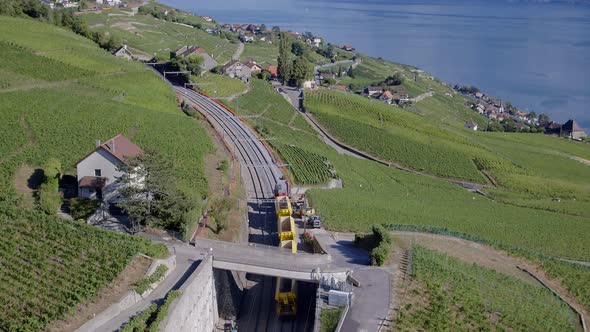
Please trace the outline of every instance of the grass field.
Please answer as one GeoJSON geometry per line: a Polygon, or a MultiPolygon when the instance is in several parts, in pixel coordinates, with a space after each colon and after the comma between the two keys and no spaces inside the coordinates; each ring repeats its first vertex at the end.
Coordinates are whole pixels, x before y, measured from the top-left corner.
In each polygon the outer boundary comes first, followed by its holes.
{"type": "Polygon", "coordinates": [[[246,43],[241,58],[242,61],[256,61],[261,67],[276,66],[277,64],[277,60],[279,51],[278,48],[278,44],[271,44],[264,42],[257,41],[253,43],[246,43]]]}
{"type": "Polygon", "coordinates": [[[81,302],[92,299],[100,290],[116,278],[134,256],[140,253],[161,258],[169,254],[167,248],[161,244],[154,244],[147,240],[106,231],[80,223],[61,220],[41,213],[19,209],[16,201],[0,192],[0,231],[5,237],[0,244],[0,305],[3,309],[0,313],[0,331],[34,331],[41,330],[53,320],[66,318],[81,302]]]}
{"type": "Polygon", "coordinates": [[[539,286],[534,286],[517,279],[477,265],[464,263],[441,253],[416,246],[413,251],[411,282],[406,286],[409,290],[399,304],[402,308],[396,320],[396,330],[402,331],[425,330],[439,331],[480,330],[532,330],[575,331],[577,326],[577,318],[571,310],[548,290],[539,286]]]}
{"type": "Polygon", "coordinates": [[[248,85],[236,78],[232,78],[228,76],[209,73],[206,73],[202,76],[192,76],[191,81],[197,85],[195,87],[203,91],[212,98],[227,98],[242,94],[247,91],[248,85]]]}
{"type": "Polygon", "coordinates": [[[199,29],[184,25],[157,19],[151,16],[143,15],[130,16],[117,10],[111,10],[100,13],[88,13],[81,16],[88,22],[92,30],[108,33],[117,37],[131,48],[131,51],[138,51],[147,56],[157,55],[159,59],[169,59],[169,53],[185,45],[196,45],[202,48],[220,63],[224,63],[230,60],[232,55],[237,48],[237,44],[232,44],[227,40],[207,33],[199,29]]]}
{"type": "Polygon", "coordinates": [[[212,149],[211,142],[202,128],[195,122],[190,121],[179,111],[173,91],[157,76],[140,64],[118,59],[100,49],[92,42],[60,28],[30,20],[0,17],[0,43],[19,45],[12,48],[10,56],[31,60],[13,67],[6,63],[2,65],[3,78],[15,71],[19,76],[22,82],[14,82],[9,86],[0,90],[1,108],[0,117],[7,120],[0,123],[3,139],[0,143],[0,149],[3,153],[0,162],[1,184],[9,184],[17,168],[24,164],[35,166],[41,165],[50,157],[59,159],[66,173],[72,174],[77,161],[94,148],[94,140],[99,139],[104,141],[120,133],[128,136],[141,147],[159,150],[163,155],[174,160],[174,174],[179,187],[190,197],[195,206],[200,206],[202,200],[207,194],[207,184],[203,174],[202,157],[212,149]],[[68,51],[69,56],[65,58],[58,56],[52,51],[56,46],[68,51]],[[92,59],[93,65],[88,68],[88,59],[92,59]],[[30,87],[25,78],[36,84],[30,87]]]}

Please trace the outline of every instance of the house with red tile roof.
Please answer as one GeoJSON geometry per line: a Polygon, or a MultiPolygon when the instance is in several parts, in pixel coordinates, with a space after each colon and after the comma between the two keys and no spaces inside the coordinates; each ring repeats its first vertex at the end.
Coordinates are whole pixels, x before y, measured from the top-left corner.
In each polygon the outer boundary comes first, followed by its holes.
{"type": "Polygon", "coordinates": [[[104,200],[108,202],[115,202],[117,199],[119,186],[116,179],[125,174],[119,170],[120,166],[124,164],[128,164],[131,159],[137,157],[143,152],[142,149],[133,143],[125,136],[120,134],[102,144],[98,140],[94,150],[77,163],[78,196],[86,198],[104,200]]]}
{"type": "Polygon", "coordinates": [[[251,72],[252,75],[256,75],[260,73],[264,68],[260,66],[254,61],[247,61],[249,62],[245,62],[244,65],[249,68],[250,68],[251,72]]]}
{"type": "Polygon", "coordinates": [[[278,66],[270,66],[265,69],[270,73],[273,78],[277,78],[278,76],[278,66]]]}

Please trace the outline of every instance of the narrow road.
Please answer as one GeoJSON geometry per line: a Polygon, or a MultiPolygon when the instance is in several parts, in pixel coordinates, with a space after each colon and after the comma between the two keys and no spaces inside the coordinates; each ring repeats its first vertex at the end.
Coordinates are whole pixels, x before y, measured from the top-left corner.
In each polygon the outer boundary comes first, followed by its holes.
{"type": "Polygon", "coordinates": [[[232,56],[232,60],[239,60],[244,50],[244,46],[245,46],[243,42],[240,42],[236,51],[235,52],[232,56]]]}

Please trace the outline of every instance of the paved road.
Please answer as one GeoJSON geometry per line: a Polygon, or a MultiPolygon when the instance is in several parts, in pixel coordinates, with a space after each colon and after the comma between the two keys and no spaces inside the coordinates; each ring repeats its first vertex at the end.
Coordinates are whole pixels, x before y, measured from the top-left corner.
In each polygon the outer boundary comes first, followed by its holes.
{"type": "MultiPolygon", "coordinates": [[[[273,193],[275,185],[283,175],[270,152],[255,134],[251,128],[229,111],[215,102],[192,91],[181,87],[175,87],[176,91],[181,95],[186,102],[200,110],[212,124],[217,132],[221,133],[227,144],[232,147],[240,165],[241,175],[245,185],[248,199],[249,242],[258,243],[273,246],[278,244],[276,221],[274,206],[273,193]]],[[[275,278],[252,275],[247,275],[250,284],[242,303],[242,315],[238,319],[238,324],[240,331],[310,331],[313,321],[315,286],[300,282],[298,289],[298,310],[296,319],[292,321],[281,321],[277,319],[274,299],[275,285],[275,278]],[[247,308],[254,308],[253,312],[247,308]]]]}

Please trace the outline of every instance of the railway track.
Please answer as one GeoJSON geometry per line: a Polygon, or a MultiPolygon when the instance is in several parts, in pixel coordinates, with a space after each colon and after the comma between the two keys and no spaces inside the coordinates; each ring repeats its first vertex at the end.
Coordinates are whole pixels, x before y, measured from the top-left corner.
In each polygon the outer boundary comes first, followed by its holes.
{"type": "MultiPolygon", "coordinates": [[[[215,129],[234,151],[240,165],[241,175],[247,190],[249,217],[250,242],[260,243],[273,246],[277,245],[278,239],[274,236],[277,231],[273,199],[275,185],[281,178],[283,174],[272,155],[249,127],[233,114],[212,100],[193,91],[179,86],[174,86],[176,92],[190,105],[195,107],[206,116],[215,129]]],[[[288,332],[307,331],[312,328],[313,317],[308,316],[314,312],[310,309],[314,298],[315,290],[309,289],[310,285],[303,285],[299,287],[301,300],[298,304],[302,310],[295,320],[289,321],[281,321],[276,317],[274,296],[276,279],[272,277],[254,276],[248,276],[254,285],[247,291],[240,310],[241,316],[238,321],[239,329],[245,331],[283,331],[288,332]]]]}

